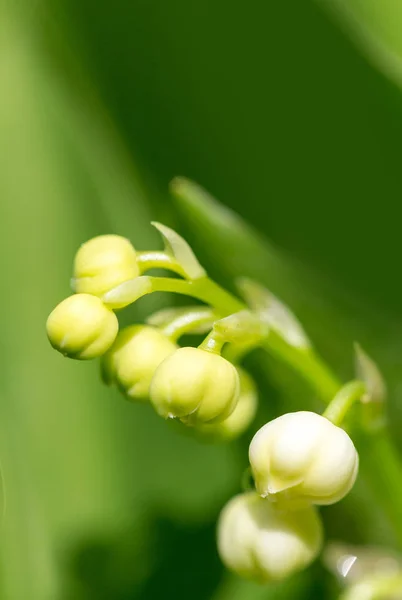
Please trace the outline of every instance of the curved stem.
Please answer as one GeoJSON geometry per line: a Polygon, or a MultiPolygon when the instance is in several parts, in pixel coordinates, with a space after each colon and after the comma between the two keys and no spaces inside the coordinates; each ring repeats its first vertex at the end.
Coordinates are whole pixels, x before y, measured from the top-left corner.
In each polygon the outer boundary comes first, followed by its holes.
{"type": "Polygon", "coordinates": [[[366,392],[366,386],[363,382],[356,380],[348,383],[341,388],[330,403],[322,415],[336,425],[340,426],[344,420],[347,414],[356,401],[360,401],[366,392]]]}
{"type": "Polygon", "coordinates": [[[200,278],[192,281],[179,280],[174,278],[150,277],[152,288],[149,293],[153,291],[160,291],[173,292],[193,297],[210,305],[218,311],[224,316],[246,309],[246,305],[215,282],[207,277],[200,278]]]}
{"type": "Polygon", "coordinates": [[[181,265],[172,257],[162,251],[142,251],[137,253],[136,256],[137,263],[139,267],[141,275],[149,270],[159,268],[169,270],[185,278],[187,277],[181,265]]]}
{"type": "Polygon", "coordinates": [[[218,334],[214,331],[211,331],[208,335],[198,347],[200,349],[216,354],[220,354],[223,346],[225,342],[224,338],[218,334]]]}
{"type": "Polygon", "coordinates": [[[118,309],[126,307],[145,295],[155,292],[171,292],[188,296],[195,298],[210,305],[222,314],[223,317],[243,310],[247,307],[242,302],[206,276],[193,280],[187,280],[174,278],[145,276],[141,276],[125,282],[114,288],[105,294],[102,299],[104,303],[113,309],[118,309]]]}

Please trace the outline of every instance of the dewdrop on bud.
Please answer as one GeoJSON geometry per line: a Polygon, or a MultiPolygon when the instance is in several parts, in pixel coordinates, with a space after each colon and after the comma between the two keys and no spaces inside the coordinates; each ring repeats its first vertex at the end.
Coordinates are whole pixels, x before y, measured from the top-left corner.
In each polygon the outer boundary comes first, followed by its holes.
{"type": "Polygon", "coordinates": [[[252,378],[244,369],[237,367],[240,384],[240,391],[238,401],[236,407],[229,417],[218,423],[207,424],[202,424],[197,427],[197,431],[204,436],[225,440],[230,440],[240,436],[249,427],[255,416],[258,404],[258,396],[255,384],[252,378]]]}
{"type": "Polygon", "coordinates": [[[101,297],[107,292],[124,282],[133,279],[139,275],[139,268],[137,264],[135,249],[129,240],[117,235],[102,235],[91,239],[82,245],[75,256],[72,284],[75,291],[81,293],[87,293],[101,297]]]}
{"type": "Polygon", "coordinates": [[[305,568],[315,560],[321,549],[323,535],[320,517],[315,508],[311,506],[297,511],[283,511],[275,505],[261,498],[253,491],[234,497],[224,508],[219,518],[217,539],[219,554],[226,567],[244,577],[263,583],[281,580],[305,568]]]}
{"type": "Polygon", "coordinates": [[[237,404],[239,392],[239,377],[235,367],[228,361],[219,355],[199,348],[185,347],[177,350],[170,356],[163,361],[157,369],[152,380],[150,390],[150,399],[157,412],[165,418],[177,417],[187,424],[196,425],[200,423],[217,422],[225,419],[232,413],[237,404]]]}
{"type": "Polygon", "coordinates": [[[118,321],[116,315],[104,305],[100,299],[88,294],[77,294],[64,299],[49,315],[46,326],[48,338],[52,346],[64,355],[76,359],[91,359],[102,355],[108,350],[114,341],[118,332],[118,321]]]}
{"type": "Polygon", "coordinates": [[[137,400],[146,400],[149,395],[149,388],[151,380],[156,369],[163,360],[177,349],[177,345],[156,328],[148,326],[134,325],[120,331],[112,347],[102,359],[102,374],[106,383],[116,383],[128,397],[137,400]]]}
{"type": "Polygon", "coordinates": [[[255,435],[251,442],[249,450],[249,459],[257,490],[260,495],[289,507],[305,505],[311,503],[321,505],[329,505],[341,500],[351,489],[356,479],[358,470],[358,455],[354,445],[348,434],[324,417],[312,412],[302,411],[284,415],[264,425],[255,435]]]}

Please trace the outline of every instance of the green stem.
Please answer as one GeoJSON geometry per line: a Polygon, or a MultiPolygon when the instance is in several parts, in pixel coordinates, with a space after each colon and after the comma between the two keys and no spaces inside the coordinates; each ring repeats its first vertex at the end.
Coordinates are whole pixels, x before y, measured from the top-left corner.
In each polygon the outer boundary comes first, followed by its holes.
{"type": "Polygon", "coordinates": [[[246,309],[246,307],[243,303],[212,280],[206,277],[191,281],[180,280],[173,278],[167,278],[151,277],[152,287],[152,291],[169,291],[190,296],[211,305],[224,316],[246,309]]]}
{"type": "Polygon", "coordinates": [[[222,347],[225,342],[224,338],[223,338],[218,334],[214,331],[211,331],[199,346],[199,350],[200,349],[217,354],[221,354],[222,347]]]}
{"type": "Polygon", "coordinates": [[[358,380],[352,381],[343,386],[337,393],[322,415],[336,425],[340,426],[343,422],[347,414],[356,401],[360,401],[363,396],[366,392],[366,385],[358,380]]]}
{"type": "Polygon", "coordinates": [[[137,252],[136,257],[137,263],[139,267],[141,275],[147,271],[153,269],[157,269],[157,268],[169,270],[185,278],[187,278],[182,267],[174,258],[162,251],[144,251],[140,252],[137,252]]]}

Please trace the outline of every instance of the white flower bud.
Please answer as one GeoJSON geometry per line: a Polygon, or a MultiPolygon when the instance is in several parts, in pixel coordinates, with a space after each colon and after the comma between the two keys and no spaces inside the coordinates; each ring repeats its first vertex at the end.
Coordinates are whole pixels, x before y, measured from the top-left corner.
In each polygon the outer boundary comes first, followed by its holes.
{"type": "Polygon", "coordinates": [[[296,511],[285,511],[258,496],[254,491],[235,496],[224,508],[220,516],[218,526],[218,550],[224,564],[239,575],[261,582],[268,582],[281,580],[306,567],[316,558],[321,548],[323,535],[321,522],[318,512],[312,506],[296,511]]]}
{"type": "Polygon", "coordinates": [[[255,416],[258,404],[258,396],[255,384],[252,378],[244,369],[237,367],[240,383],[240,392],[238,402],[232,414],[224,420],[218,423],[210,423],[202,424],[197,427],[197,431],[206,436],[226,440],[231,440],[239,436],[249,427],[255,416]]]}
{"type": "Polygon", "coordinates": [[[232,413],[236,406],[239,394],[239,378],[235,367],[228,361],[217,354],[197,348],[187,347],[181,348],[165,359],[157,369],[152,380],[150,390],[150,399],[158,414],[166,418],[178,417],[187,424],[194,425],[201,423],[215,422],[225,419],[232,413]]]}
{"type": "Polygon", "coordinates": [[[134,325],[120,331],[113,346],[102,358],[102,373],[106,383],[116,383],[128,397],[138,400],[146,400],[149,395],[149,388],[151,380],[156,369],[163,360],[177,349],[177,345],[168,338],[158,329],[150,326],[134,325]]]}
{"type": "Polygon", "coordinates": [[[75,291],[91,294],[101,297],[115,287],[126,281],[133,279],[139,275],[139,268],[137,264],[135,249],[129,240],[117,235],[103,235],[92,238],[82,245],[76,254],[74,262],[74,272],[72,283],[75,291]]]}
{"type": "Polygon", "coordinates": [[[100,298],[87,294],[77,294],[64,299],[49,315],[46,326],[48,338],[53,347],[67,357],[79,359],[91,359],[103,355],[110,347],[114,341],[118,332],[118,321],[116,315],[101,302],[100,298]]]}
{"type": "Polygon", "coordinates": [[[298,506],[310,503],[326,505],[339,501],[349,492],[355,481],[358,470],[358,455],[353,443],[347,433],[324,417],[313,412],[301,411],[286,414],[266,424],[257,432],[251,442],[249,450],[249,458],[257,490],[260,495],[289,506],[298,506]]]}

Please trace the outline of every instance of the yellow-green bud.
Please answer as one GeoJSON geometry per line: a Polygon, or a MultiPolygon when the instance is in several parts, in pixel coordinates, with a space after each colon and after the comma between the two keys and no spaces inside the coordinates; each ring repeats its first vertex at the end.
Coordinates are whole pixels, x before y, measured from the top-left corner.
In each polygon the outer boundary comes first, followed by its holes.
{"type": "Polygon", "coordinates": [[[279,581],[305,568],[317,557],[322,545],[322,527],[319,515],[314,507],[308,507],[299,511],[284,511],[268,501],[261,498],[253,491],[234,497],[224,508],[220,516],[218,526],[218,550],[224,564],[231,570],[244,577],[261,582],[279,581]]]}
{"type": "Polygon", "coordinates": [[[149,388],[151,380],[156,369],[162,361],[179,347],[167,337],[158,329],[150,326],[134,325],[120,331],[113,346],[102,359],[102,370],[104,378],[107,383],[115,382],[124,392],[128,397],[138,400],[146,400],[149,395],[149,388]]]}
{"type": "Polygon", "coordinates": [[[49,315],[46,326],[48,338],[53,347],[64,355],[76,359],[91,359],[103,355],[113,343],[118,332],[118,321],[116,315],[102,303],[100,299],[89,294],[75,294],[62,301],[49,315]]]}
{"type": "Polygon", "coordinates": [[[358,454],[351,439],[347,433],[324,417],[313,412],[301,411],[286,414],[264,425],[255,435],[250,444],[249,453],[250,462],[257,490],[263,496],[288,506],[298,506],[309,503],[327,505],[337,502],[349,492],[355,481],[358,470],[358,454]]]}
{"type": "Polygon", "coordinates": [[[123,237],[116,235],[102,235],[91,239],[82,245],[75,256],[74,265],[74,272],[72,282],[75,291],[81,293],[87,293],[102,297],[105,293],[124,282],[139,276],[139,269],[136,258],[136,252],[130,241],[123,237]]]}
{"type": "Polygon", "coordinates": [[[165,418],[177,417],[187,424],[194,425],[200,423],[217,422],[226,418],[232,413],[236,406],[239,394],[239,378],[235,367],[228,361],[217,354],[197,348],[187,347],[179,349],[163,361],[157,369],[151,382],[150,393],[151,401],[158,413],[165,418]]]}
{"type": "Polygon", "coordinates": [[[209,423],[199,425],[197,429],[201,434],[206,436],[221,439],[230,440],[239,436],[249,427],[255,416],[258,404],[258,396],[255,384],[252,378],[246,371],[241,368],[237,367],[240,383],[240,392],[238,402],[235,409],[230,416],[221,422],[209,424],[209,423]]]}

